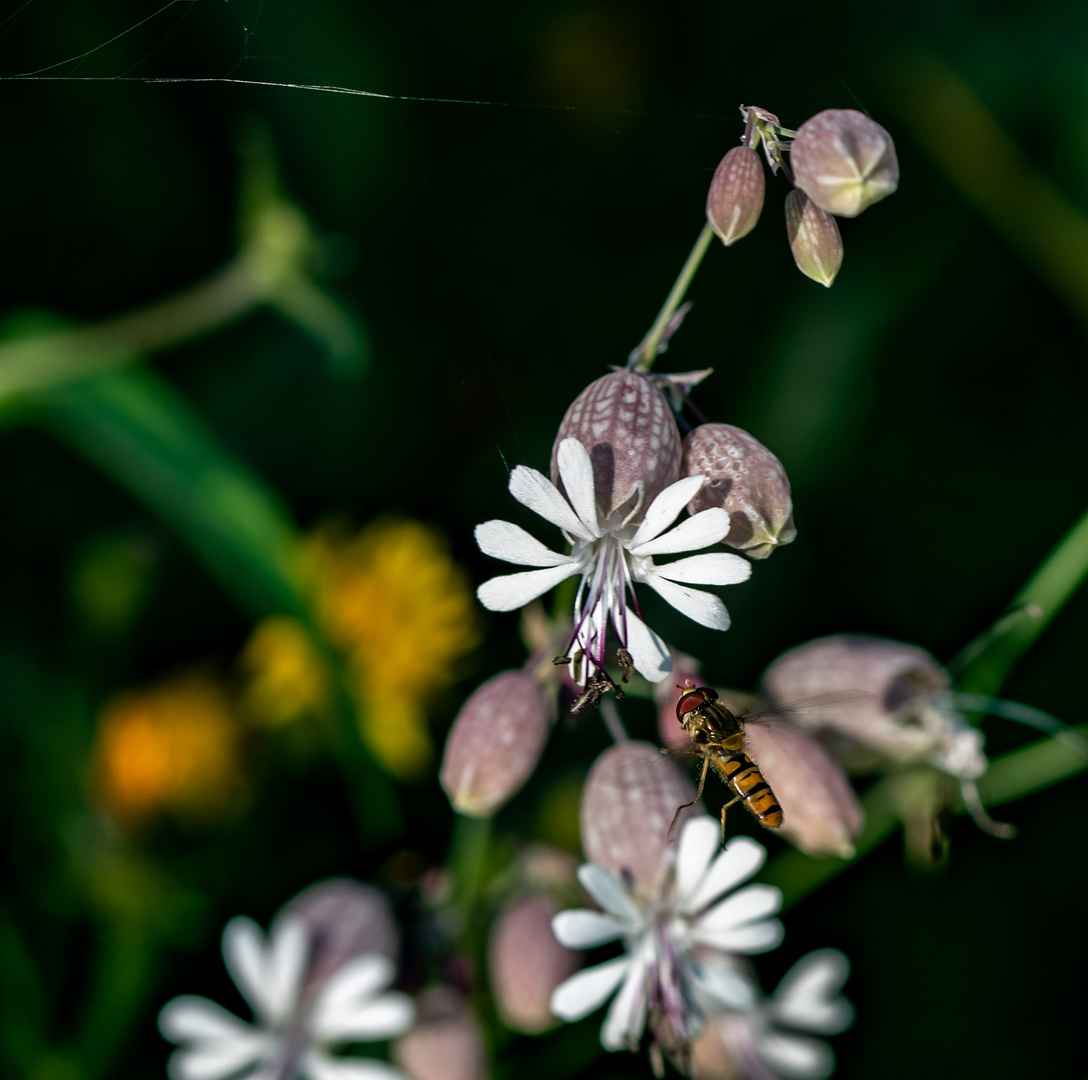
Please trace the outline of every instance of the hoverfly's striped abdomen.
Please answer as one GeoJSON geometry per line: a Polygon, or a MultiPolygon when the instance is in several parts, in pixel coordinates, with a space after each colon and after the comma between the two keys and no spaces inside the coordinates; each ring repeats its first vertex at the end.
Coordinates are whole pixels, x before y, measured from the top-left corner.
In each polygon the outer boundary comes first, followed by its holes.
{"type": "Polygon", "coordinates": [[[735,753],[727,756],[714,755],[713,761],[723,779],[743,802],[748,810],[767,828],[778,829],[783,821],[783,812],[770,787],[753,761],[745,753],[735,753]]]}

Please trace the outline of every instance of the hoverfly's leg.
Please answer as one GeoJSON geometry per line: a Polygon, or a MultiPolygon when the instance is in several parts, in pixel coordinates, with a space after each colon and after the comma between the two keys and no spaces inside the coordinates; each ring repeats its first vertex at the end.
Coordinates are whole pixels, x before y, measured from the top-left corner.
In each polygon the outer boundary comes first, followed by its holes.
{"type": "Polygon", "coordinates": [[[682,810],[694,805],[699,802],[702,796],[709,765],[709,758],[704,757],[704,763],[700,779],[696,796],[693,800],[678,807],[675,812],[667,833],[667,839],[671,837],[672,831],[679,815],[682,810]]]}
{"type": "Polygon", "coordinates": [[[723,804],[721,814],[721,846],[724,848],[726,841],[726,813],[728,808],[740,801],[741,797],[738,795],[728,802],[723,804]]]}

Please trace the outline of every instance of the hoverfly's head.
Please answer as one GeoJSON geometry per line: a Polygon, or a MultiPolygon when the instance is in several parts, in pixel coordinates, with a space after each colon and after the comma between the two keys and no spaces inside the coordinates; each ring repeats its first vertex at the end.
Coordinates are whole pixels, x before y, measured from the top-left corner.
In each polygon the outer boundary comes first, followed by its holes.
{"type": "Polygon", "coordinates": [[[697,719],[696,713],[709,703],[717,700],[718,696],[716,691],[710,687],[696,687],[689,678],[683,687],[677,687],[683,691],[676,705],[676,713],[678,721],[685,726],[697,719]]]}

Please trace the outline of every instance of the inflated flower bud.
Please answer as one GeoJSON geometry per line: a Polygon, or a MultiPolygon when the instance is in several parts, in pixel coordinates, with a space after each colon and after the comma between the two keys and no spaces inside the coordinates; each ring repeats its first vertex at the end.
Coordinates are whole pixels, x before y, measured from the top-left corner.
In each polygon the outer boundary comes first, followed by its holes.
{"type": "Polygon", "coordinates": [[[636,510],[644,511],[656,495],[678,478],[681,451],[679,434],[674,416],[665,398],[648,376],[621,370],[594,380],[572,403],[562,421],[552,450],[551,481],[566,495],[558,469],[558,449],[564,438],[576,438],[590,453],[593,465],[596,501],[603,519],[622,506],[624,518],[636,510]]]}
{"type": "Polygon", "coordinates": [[[312,991],[324,984],[329,977],[351,960],[366,954],[381,954],[396,963],[399,956],[399,931],[389,903],[380,891],[350,878],[340,877],[317,882],[304,890],[287,903],[276,917],[276,923],[285,918],[300,918],[309,931],[309,955],[305,984],[312,991]]]}
{"type": "Polygon", "coordinates": [[[795,724],[783,720],[761,723],[752,722],[745,725],[745,744],[782,808],[784,820],[778,832],[808,855],[851,857],[864,820],[862,807],[842,769],[812,737],[795,724]]]}
{"type": "Polygon", "coordinates": [[[799,189],[794,189],[788,195],[785,204],[786,223],[790,246],[797,266],[806,276],[827,287],[831,286],[843,262],[843,245],[837,224],[832,216],[818,206],[799,189]]]}
{"type": "Polygon", "coordinates": [[[653,699],[657,712],[657,727],[659,739],[663,746],[671,749],[690,750],[692,745],[690,736],[678,720],[676,709],[677,700],[681,692],[678,688],[695,681],[701,670],[699,662],[692,657],[670,649],[670,656],[672,660],[672,670],[669,678],[652,686],[653,699]]]}
{"type": "Polygon", "coordinates": [[[706,208],[707,220],[717,235],[727,247],[748,234],[756,225],[762,208],[765,190],[765,180],[762,164],[757,153],[746,146],[736,146],[728,152],[717,167],[711,182],[706,208]]]}
{"type": "Polygon", "coordinates": [[[495,812],[518,792],[532,773],[541,755],[549,732],[552,709],[548,699],[538,682],[525,670],[509,670],[492,677],[473,692],[457,715],[446,742],[440,774],[440,781],[455,810],[468,816],[485,817],[495,812]]]}
{"type": "Polygon", "coordinates": [[[693,806],[681,812],[670,835],[670,826],[677,808],[695,799],[695,785],[675,764],[662,756],[658,748],[643,742],[629,741],[616,744],[600,755],[591,769],[582,792],[580,815],[583,850],[587,860],[621,875],[628,875],[645,888],[653,889],[665,864],[665,853],[670,841],[675,843],[685,820],[704,812],[699,806],[693,806]]]}
{"type": "Polygon", "coordinates": [[[558,1022],[550,1010],[551,996],[556,987],[580,968],[579,954],[559,944],[552,929],[552,920],[561,908],[556,902],[545,896],[527,896],[508,903],[499,914],[492,927],[489,942],[489,964],[492,992],[498,1012],[504,1023],[513,1030],[533,1034],[543,1033],[558,1022]]]}
{"type": "Polygon", "coordinates": [[[769,666],[762,679],[763,694],[781,706],[805,700],[805,707],[797,710],[793,718],[805,728],[819,733],[834,754],[852,768],[861,769],[889,762],[900,763],[926,762],[958,778],[975,778],[985,771],[986,760],[981,751],[982,735],[950,706],[948,675],[928,652],[916,646],[868,635],[836,635],[815,640],[787,651],[769,666]]]}
{"type": "Polygon", "coordinates": [[[898,185],[899,168],[893,141],[884,128],[860,112],[848,109],[831,109],[819,113],[801,125],[790,149],[795,184],[820,208],[832,214],[847,217],[855,217],[869,206],[895,191],[898,185]]]}
{"type": "Polygon", "coordinates": [[[395,1064],[412,1080],[485,1080],[489,1073],[487,1055],[479,1025],[461,994],[450,987],[435,987],[423,993],[417,1001],[418,1019],[415,1027],[393,1044],[392,1057],[395,1064]]]}
{"type": "Polygon", "coordinates": [[[730,513],[730,531],[722,542],[755,559],[766,558],[780,545],[791,542],[795,537],[789,479],[776,456],[747,432],[737,427],[720,422],[697,426],[684,438],[681,476],[704,475],[708,481],[687,506],[692,515],[711,507],[722,507],[730,513]]]}

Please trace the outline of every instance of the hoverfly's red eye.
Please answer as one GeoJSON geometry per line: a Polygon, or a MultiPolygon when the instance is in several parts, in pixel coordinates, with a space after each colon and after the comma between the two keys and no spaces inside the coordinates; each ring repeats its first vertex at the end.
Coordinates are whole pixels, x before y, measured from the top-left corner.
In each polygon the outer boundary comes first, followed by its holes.
{"type": "Polygon", "coordinates": [[[708,699],[706,695],[707,688],[697,688],[682,695],[677,703],[676,710],[678,720],[683,723],[685,716],[693,710],[704,704],[708,699]]]}

